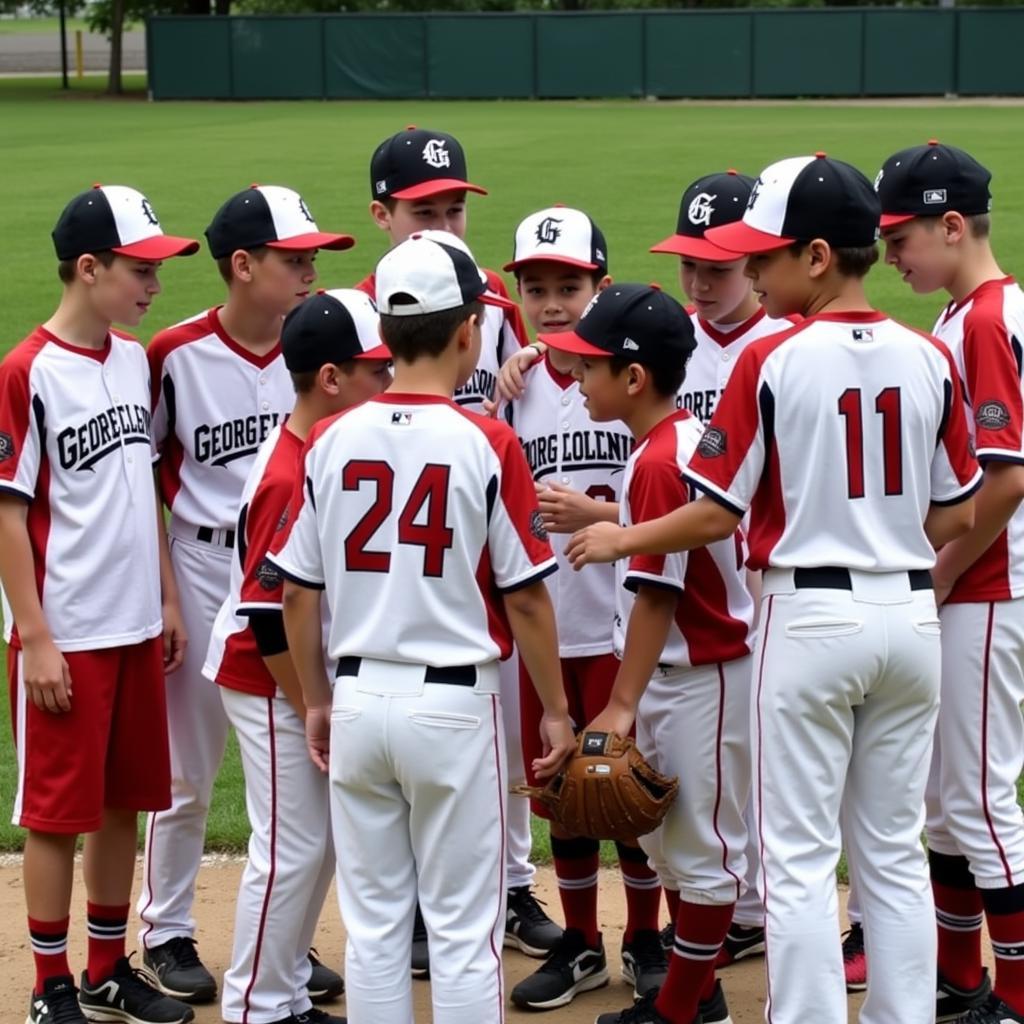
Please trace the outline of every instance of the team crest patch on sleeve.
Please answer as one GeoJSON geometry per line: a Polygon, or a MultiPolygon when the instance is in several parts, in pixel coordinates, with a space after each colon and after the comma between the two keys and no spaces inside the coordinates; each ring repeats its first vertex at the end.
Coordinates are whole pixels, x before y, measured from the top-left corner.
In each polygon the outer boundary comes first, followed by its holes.
{"type": "Polygon", "coordinates": [[[290,506],[285,506],[279,518],[275,527],[275,532],[278,532],[284,529],[288,522],[290,517],[290,506]]]}
{"type": "Polygon", "coordinates": [[[545,527],[542,515],[539,509],[535,509],[531,512],[530,521],[530,531],[533,536],[541,541],[547,541],[549,538],[548,532],[545,527]]]}
{"type": "Polygon", "coordinates": [[[255,574],[258,582],[261,588],[266,591],[272,591],[278,588],[283,582],[283,577],[279,569],[265,557],[258,567],[255,574]]]}
{"type": "Polygon", "coordinates": [[[998,400],[987,400],[979,405],[975,414],[975,421],[979,427],[989,430],[999,430],[1008,426],[1011,422],[1010,414],[1006,405],[998,400]]]}
{"type": "Polygon", "coordinates": [[[715,458],[725,454],[727,447],[727,435],[725,431],[716,427],[707,427],[697,447],[697,452],[704,458],[715,458]]]}
{"type": "Polygon", "coordinates": [[[14,441],[11,435],[4,432],[0,432],[0,461],[5,461],[11,458],[15,455],[15,446],[14,441]]]}

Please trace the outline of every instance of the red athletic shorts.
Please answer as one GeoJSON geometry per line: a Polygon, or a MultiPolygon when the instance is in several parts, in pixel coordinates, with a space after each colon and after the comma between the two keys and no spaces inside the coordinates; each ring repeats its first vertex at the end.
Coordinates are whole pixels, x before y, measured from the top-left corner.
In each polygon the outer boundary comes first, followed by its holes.
{"type": "MultiPolygon", "coordinates": [[[[613,653],[561,659],[562,675],[568,701],[569,714],[576,728],[583,728],[604,709],[608,701],[620,663],[613,653]]],[[[520,660],[520,709],[522,748],[527,781],[531,785],[537,785],[531,766],[533,759],[541,757],[543,753],[539,730],[543,709],[524,664],[520,660]]],[[[549,819],[551,814],[544,805],[531,799],[531,809],[539,816],[549,819]]]]}
{"type": "Polygon", "coordinates": [[[170,772],[162,640],[161,636],[138,644],[91,651],[64,653],[72,683],[71,711],[64,713],[41,711],[28,698],[21,684],[22,651],[8,649],[8,673],[12,716],[18,764],[18,777],[12,822],[22,827],[49,833],[83,833],[100,829],[105,807],[140,811],[161,810],[170,807],[170,772]]]}

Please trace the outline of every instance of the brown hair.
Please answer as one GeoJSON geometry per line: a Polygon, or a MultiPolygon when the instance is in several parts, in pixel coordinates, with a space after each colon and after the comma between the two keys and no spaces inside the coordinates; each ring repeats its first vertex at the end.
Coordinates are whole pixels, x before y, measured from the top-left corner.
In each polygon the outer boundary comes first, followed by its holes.
{"type": "MultiPolygon", "coordinates": [[[[445,350],[458,328],[474,314],[479,320],[483,314],[483,304],[476,300],[455,308],[434,313],[400,316],[380,314],[381,332],[394,358],[406,362],[413,362],[421,356],[437,357],[445,350]]],[[[392,304],[404,297],[400,293],[391,297],[392,304]]],[[[415,302],[412,296],[406,296],[409,303],[415,302]]]]}
{"type": "MultiPolygon", "coordinates": [[[[57,271],[59,279],[63,284],[68,285],[74,281],[77,273],[77,261],[79,256],[72,259],[58,261],[57,271]]],[[[105,250],[90,254],[105,268],[112,266],[118,255],[111,250],[105,250]]]]}

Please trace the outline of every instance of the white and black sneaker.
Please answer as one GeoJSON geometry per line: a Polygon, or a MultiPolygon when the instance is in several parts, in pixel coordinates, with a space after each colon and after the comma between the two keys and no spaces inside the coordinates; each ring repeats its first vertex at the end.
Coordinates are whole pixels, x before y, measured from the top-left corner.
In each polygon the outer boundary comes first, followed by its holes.
{"type": "Polygon", "coordinates": [[[326,966],[319,958],[318,952],[315,948],[311,948],[308,953],[308,958],[311,968],[311,973],[307,988],[308,996],[313,1003],[322,1003],[332,1001],[340,997],[344,992],[344,981],[342,976],[337,972],[326,966]]]}
{"type": "Polygon", "coordinates": [[[33,992],[31,997],[29,1010],[25,1024],[85,1024],[85,1019],[78,1002],[78,991],[70,974],[48,978],[45,982],[41,993],[33,992]]]}
{"type": "Polygon", "coordinates": [[[698,1005],[698,1011],[702,1024],[732,1024],[731,1018],[721,982],[716,980],[714,991],[707,1000],[701,1000],[698,1005]]]}
{"type": "Polygon", "coordinates": [[[544,963],[538,970],[515,986],[511,994],[512,1003],[521,1009],[534,1010],[548,1010],[568,1004],[577,994],[607,985],[609,981],[605,952],[600,936],[596,947],[587,946],[583,933],[576,929],[566,929],[544,963]]]}
{"type": "Polygon", "coordinates": [[[1019,1014],[993,993],[987,999],[983,1004],[974,1008],[958,1020],[963,1024],[1024,1024],[1024,1015],[1019,1014]]]}
{"type": "Polygon", "coordinates": [[[974,990],[962,990],[949,983],[940,973],[938,977],[936,1000],[936,1023],[959,1021],[969,1013],[986,1005],[992,992],[992,987],[987,968],[983,968],[981,981],[974,990]]]}
{"type": "Polygon", "coordinates": [[[217,996],[217,982],[201,961],[197,953],[195,939],[180,935],[152,948],[143,950],[143,962],[140,969],[152,986],[166,995],[183,1002],[199,1004],[214,1001],[217,996]]]}
{"type": "Polygon", "coordinates": [[[194,1010],[186,1003],[165,995],[151,985],[142,971],[132,967],[128,958],[122,957],[117,962],[112,976],[91,984],[86,971],[82,976],[78,1003],[87,1020],[101,1022],[123,1022],[127,1024],[187,1024],[194,1019],[194,1010]]]}
{"type": "Polygon", "coordinates": [[[503,946],[517,948],[528,956],[545,959],[562,936],[564,930],[549,917],[528,885],[508,889],[506,924],[503,946]]]}
{"type": "Polygon", "coordinates": [[[634,999],[638,1000],[654,989],[659,989],[664,984],[668,971],[668,963],[659,932],[652,930],[636,930],[632,942],[623,942],[621,952],[622,967],[621,972],[623,979],[634,988],[634,999]]]}

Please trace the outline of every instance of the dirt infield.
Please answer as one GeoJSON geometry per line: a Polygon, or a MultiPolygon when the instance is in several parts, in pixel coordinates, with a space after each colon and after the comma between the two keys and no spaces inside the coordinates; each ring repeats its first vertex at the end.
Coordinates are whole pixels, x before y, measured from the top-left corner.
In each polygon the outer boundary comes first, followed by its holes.
{"type": "MultiPolygon", "coordinates": [[[[33,978],[32,960],[25,928],[19,864],[13,860],[0,867],[0,914],[4,935],[0,943],[0,990],[4,995],[0,1017],[2,1024],[22,1022],[33,978]]],[[[618,974],[624,905],[617,872],[604,870],[601,879],[600,908],[612,982],[608,987],[579,996],[570,1006],[543,1016],[510,1010],[508,1021],[550,1021],[554,1024],[590,1024],[597,1014],[626,1006],[630,992],[618,974]]],[[[216,976],[222,976],[230,955],[235,896],[242,865],[238,860],[212,860],[203,866],[199,879],[195,909],[203,959],[216,976]]],[[[758,958],[721,972],[734,1024],[756,1024],[764,1020],[764,986],[763,961],[758,958]]],[[[322,957],[331,967],[342,968],[344,935],[332,889],[315,942],[322,957]]],[[[73,909],[70,953],[73,969],[80,970],[84,961],[84,893],[79,877],[73,909]]],[[[538,962],[506,949],[505,962],[508,988],[535,969],[538,962]]],[[[557,917],[558,900],[551,868],[540,868],[537,880],[538,894],[557,917]]],[[[417,1021],[424,1024],[430,1020],[429,983],[414,982],[417,1021]]],[[[196,1024],[220,1024],[219,1005],[197,1007],[196,1024]]],[[[133,943],[137,924],[134,918],[129,927],[129,949],[133,943]]],[[[859,998],[851,998],[851,1020],[855,1020],[859,998]]],[[[338,1002],[333,1012],[344,1012],[344,1001],[338,1002]]]]}

